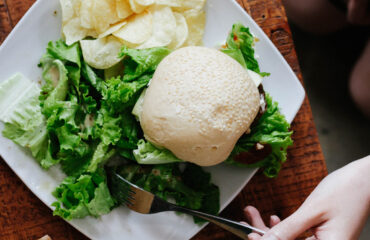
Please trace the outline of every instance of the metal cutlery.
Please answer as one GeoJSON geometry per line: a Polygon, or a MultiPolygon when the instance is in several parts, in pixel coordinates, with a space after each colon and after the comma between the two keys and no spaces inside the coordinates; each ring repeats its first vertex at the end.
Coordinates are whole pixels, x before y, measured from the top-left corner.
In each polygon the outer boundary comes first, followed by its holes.
{"type": "Polygon", "coordinates": [[[201,212],[176,205],[168,202],[141,188],[128,181],[120,175],[112,171],[108,171],[110,189],[114,197],[124,204],[133,211],[144,214],[151,214],[168,211],[175,211],[192,215],[213,223],[224,229],[233,233],[243,239],[248,239],[248,234],[252,233],[253,231],[264,235],[265,232],[257,228],[234,221],[217,216],[201,212]]]}

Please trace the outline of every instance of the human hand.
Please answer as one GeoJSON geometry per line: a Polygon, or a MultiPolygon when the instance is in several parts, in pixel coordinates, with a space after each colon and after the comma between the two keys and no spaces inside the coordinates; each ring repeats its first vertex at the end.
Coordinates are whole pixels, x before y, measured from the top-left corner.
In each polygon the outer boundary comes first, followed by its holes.
{"type": "MultiPolygon", "coordinates": [[[[259,212],[255,207],[251,206],[247,206],[244,210],[244,214],[250,225],[259,229],[263,231],[267,232],[271,229],[269,228],[272,227],[276,225],[281,222],[280,218],[278,216],[274,215],[270,216],[269,223],[269,227],[266,226],[259,212]]],[[[252,233],[248,235],[248,239],[251,240],[257,240],[261,239],[261,236],[257,233],[252,233]]],[[[244,222],[243,222],[241,223],[248,224],[244,222]]]]}
{"type": "Polygon", "coordinates": [[[350,23],[360,25],[366,25],[370,24],[370,13],[368,9],[369,9],[370,2],[367,0],[349,0],[347,6],[348,9],[347,14],[347,18],[350,23]]]}
{"type": "Polygon", "coordinates": [[[270,221],[273,228],[268,229],[263,222],[257,210],[248,206],[244,211],[251,225],[268,232],[262,237],[255,233],[249,236],[249,240],[293,240],[306,230],[312,228],[314,235],[306,240],[312,240],[316,239],[331,240],[346,239],[350,240],[358,238],[370,212],[370,156],[354,162],[334,172],[325,178],[311,194],[299,209],[289,217],[280,223],[279,219],[272,216],[270,221]]]}

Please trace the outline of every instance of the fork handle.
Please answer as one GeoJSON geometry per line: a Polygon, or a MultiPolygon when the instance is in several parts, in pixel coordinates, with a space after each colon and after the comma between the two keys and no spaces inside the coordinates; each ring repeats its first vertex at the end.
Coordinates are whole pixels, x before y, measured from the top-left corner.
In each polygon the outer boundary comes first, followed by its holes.
{"type": "Polygon", "coordinates": [[[213,223],[226,230],[238,236],[243,239],[248,239],[248,234],[252,233],[252,231],[254,231],[261,234],[265,234],[265,232],[261,230],[255,228],[244,224],[224,218],[217,216],[205,213],[190,209],[182,207],[172,204],[170,204],[169,210],[172,211],[176,211],[192,215],[203,219],[213,223]]]}

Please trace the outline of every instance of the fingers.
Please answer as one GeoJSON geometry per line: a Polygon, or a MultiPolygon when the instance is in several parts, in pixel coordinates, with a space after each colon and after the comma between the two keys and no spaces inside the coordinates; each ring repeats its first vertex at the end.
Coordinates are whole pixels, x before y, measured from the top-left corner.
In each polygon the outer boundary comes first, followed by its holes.
{"type": "Polygon", "coordinates": [[[265,224],[258,210],[255,208],[251,206],[247,206],[244,210],[244,213],[250,224],[255,227],[265,231],[268,231],[269,229],[265,224]]]}
{"type": "Polygon", "coordinates": [[[306,208],[300,208],[288,218],[277,224],[268,231],[260,240],[291,240],[295,239],[302,233],[311,227],[316,225],[322,221],[320,216],[316,216],[306,210],[306,208]]]}
{"type": "Polygon", "coordinates": [[[254,233],[249,236],[248,235],[249,239],[255,240],[259,239],[270,240],[293,240],[303,232],[313,226],[316,225],[322,221],[321,215],[314,214],[314,212],[310,206],[310,203],[305,204],[288,218],[281,222],[281,221],[278,217],[274,215],[270,217],[270,225],[273,229],[269,229],[265,224],[258,210],[252,206],[248,206],[244,209],[244,213],[250,224],[255,227],[267,232],[262,238],[258,234],[254,233]]]}
{"type": "MultiPolygon", "coordinates": [[[[281,222],[280,218],[275,215],[274,215],[270,217],[270,226],[272,227],[276,225],[281,222]]],[[[265,235],[263,238],[259,235],[255,233],[251,233],[253,234],[249,234],[248,237],[249,240],[259,240],[264,239],[268,236],[265,235]]],[[[273,235],[271,236],[269,236],[271,237],[267,239],[269,240],[280,240],[273,235]]]]}

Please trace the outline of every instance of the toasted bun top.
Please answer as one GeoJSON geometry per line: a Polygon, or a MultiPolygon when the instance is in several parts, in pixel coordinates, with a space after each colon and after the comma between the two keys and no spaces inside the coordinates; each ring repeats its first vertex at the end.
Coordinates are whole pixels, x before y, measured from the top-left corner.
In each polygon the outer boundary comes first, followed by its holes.
{"type": "Polygon", "coordinates": [[[229,156],[237,141],[249,128],[259,109],[259,98],[258,89],[244,68],[236,61],[227,55],[217,50],[204,47],[186,47],[175,51],[163,59],[157,68],[144,97],[143,109],[141,117],[141,123],[146,139],[158,146],[166,147],[180,159],[198,164],[202,166],[208,166],[217,164],[225,160],[229,156]]]}

